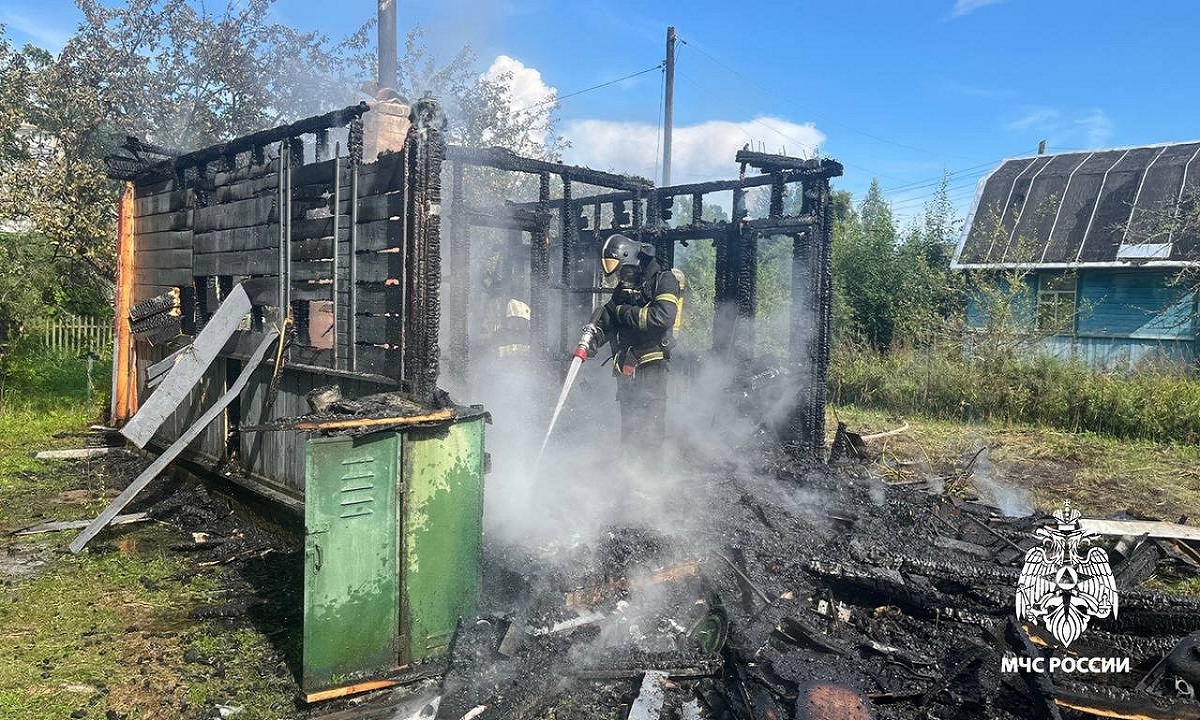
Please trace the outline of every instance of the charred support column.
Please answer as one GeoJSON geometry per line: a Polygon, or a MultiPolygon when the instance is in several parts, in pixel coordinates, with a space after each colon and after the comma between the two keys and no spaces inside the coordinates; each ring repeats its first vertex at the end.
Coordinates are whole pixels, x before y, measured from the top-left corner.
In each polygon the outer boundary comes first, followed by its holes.
{"type": "Polygon", "coordinates": [[[754,342],[754,326],[756,311],[756,290],[757,244],[755,236],[743,228],[742,224],[748,214],[745,205],[745,191],[739,188],[734,190],[732,210],[733,226],[738,228],[738,241],[731,253],[732,286],[730,292],[736,302],[736,321],[733,336],[734,358],[747,359],[753,356],[754,342]]]}
{"type": "Polygon", "coordinates": [[[816,395],[813,408],[814,422],[815,459],[822,460],[825,431],[825,414],[828,387],[827,378],[831,349],[832,311],[833,289],[831,266],[832,235],[834,218],[830,179],[824,176],[818,182],[820,205],[815,211],[814,216],[820,219],[820,258],[819,263],[820,285],[820,314],[818,318],[818,361],[814,381],[816,395]]]}
{"type": "Polygon", "coordinates": [[[110,416],[110,424],[119,427],[137,411],[137,378],[134,343],[129,324],[129,309],[133,302],[136,267],[135,263],[134,206],[134,184],[127,181],[118,206],[118,218],[116,252],[117,266],[114,305],[114,333],[113,370],[110,416]]]}
{"type": "Polygon", "coordinates": [[[426,401],[431,399],[437,383],[439,358],[438,335],[440,317],[441,251],[440,224],[441,187],[441,164],[446,153],[441,124],[444,120],[436,101],[426,98],[415,104],[413,111],[413,127],[406,150],[412,182],[409,189],[410,225],[405,282],[408,286],[405,309],[408,336],[404,345],[406,379],[415,398],[426,401]]]}
{"type": "Polygon", "coordinates": [[[714,285],[713,350],[719,357],[730,358],[733,344],[733,334],[737,315],[736,300],[736,258],[740,255],[741,233],[736,224],[732,223],[727,226],[724,236],[715,238],[716,250],[714,285]]]}
{"type": "Polygon", "coordinates": [[[464,166],[460,163],[454,163],[452,174],[451,208],[449,217],[450,275],[452,279],[447,288],[450,296],[448,304],[448,369],[456,381],[466,386],[469,367],[469,329],[470,247],[465,212],[463,187],[464,181],[464,166]]]}
{"type": "Polygon", "coordinates": [[[560,216],[562,241],[561,302],[560,348],[564,357],[572,340],[572,334],[578,329],[573,327],[578,313],[581,298],[572,296],[571,288],[578,287],[579,245],[579,225],[576,210],[572,201],[573,193],[571,177],[565,173],[562,177],[562,199],[560,216]]]}
{"type": "Polygon", "coordinates": [[[537,230],[531,235],[530,260],[530,316],[531,350],[535,356],[548,357],[550,349],[548,342],[549,309],[548,305],[550,277],[550,236],[549,215],[550,193],[550,174],[542,171],[539,175],[539,197],[538,204],[539,222],[537,230]]]}
{"type": "Polygon", "coordinates": [[[832,233],[832,206],[829,200],[829,182],[826,177],[804,183],[802,212],[813,217],[817,222],[807,230],[794,236],[792,274],[790,361],[798,379],[797,393],[788,428],[790,436],[784,444],[796,459],[821,461],[823,455],[826,379],[829,357],[829,328],[831,321],[832,288],[830,270],[830,252],[832,233]]]}

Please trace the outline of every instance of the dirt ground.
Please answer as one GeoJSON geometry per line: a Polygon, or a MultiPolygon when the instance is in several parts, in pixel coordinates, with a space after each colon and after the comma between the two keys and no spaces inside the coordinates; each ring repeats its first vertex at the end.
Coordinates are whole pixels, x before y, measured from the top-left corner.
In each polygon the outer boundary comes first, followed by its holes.
{"type": "MultiPolygon", "coordinates": [[[[85,461],[35,461],[33,450],[82,446],[93,441],[80,414],[61,417],[0,425],[0,717],[18,720],[49,718],[240,718],[244,720],[304,717],[307,713],[298,702],[300,551],[280,527],[253,521],[228,501],[187,480],[158,480],[126,512],[149,510],[152,521],[106,530],[78,557],[64,551],[75,531],[16,537],[12,531],[48,520],[81,520],[93,518],[146,462],[125,453],[85,461]]],[[[986,502],[1054,508],[1067,496],[1088,515],[1127,511],[1138,516],[1172,520],[1200,512],[1200,450],[1151,442],[1135,444],[1028,428],[977,427],[908,418],[909,430],[872,443],[879,453],[866,468],[896,482],[933,478],[949,496],[981,496],[986,502]]],[[[830,412],[831,433],[839,418],[860,434],[899,428],[904,420],[852,407],[830,412]]]]}

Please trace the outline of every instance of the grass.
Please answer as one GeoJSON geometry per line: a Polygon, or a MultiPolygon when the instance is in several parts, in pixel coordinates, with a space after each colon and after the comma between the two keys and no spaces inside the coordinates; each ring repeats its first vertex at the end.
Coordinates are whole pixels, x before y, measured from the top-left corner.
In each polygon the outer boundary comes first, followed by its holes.
{"type": "MultiPolygon", "coordinates": [[[[903,416],[912,430],[881,440],[886,460],[928,466],[928,471],[941,476],[951,476],[965,468],[975,451],[987,444],[997,480],[1028,492],[1034,504],[1042,510],[1055,509],[1067,497],[1086,514],[1103,515],[1122,511],[1170,521],[1189,514],[1194,520],[1200,507],[1200,448],[1189,444],[1120,439],[1096,433],[1077,433],[1013,423],[956,421],[916,414],[903,416]]],[[[829,427],[836,427],[835,414],[852,430],[865,434],[900,427],[901,417],[887,411],[850,405],[829,408],[829,427]]]]}
{"type": "MultiPolygon", "coordinates": [[[[104,719],[211,717],[217,703],[243,707],[238,720],[275,720],[295,716],[296,685],[267,638],[252,627],[192,618],[195,608],[222,603],[231,571],[225,567],[197,568],[191,557],[168,549],[184,539],[179,530],[155,523],[111,529],[79,557],[64,552],[72,532],[22,537],[0,534],[0,719],[13,720],[78,717],[104,719]],[[6,563],[14,559],[40,560],[46,564],[28,575],[14,575],[6,563]]],[[[79,446],[79,431],[103,415],[103,399],[88,400],[83,390],[82,364],[52,358],[43,368],[25,366],[7,377],[0,405],[0,530],[6,531],[49,519],[91,519],[108,503],[105,493],[112,481],[103,462],[34,461],[33,450],[79,446]],[[83,489],[85,501],[54,502],[60,492],[83,489]]]]}
{"type": "Polygon", "coordinates": [[[1047,357],[1021,358],[964,358],[960,345],[954,344],[930,351],[900,348],[884,355],[846,345],[839,346],[830,370],[831,395],[840,403],[971,422],[1025,423],[1071,432],[1096,433],[1113,437],[1187,443],[1200,443],[1200,381],[1178,366],[1147,367],[1127,372],[1096,372],[1078,360],[1066,362],[1047,357]]]}

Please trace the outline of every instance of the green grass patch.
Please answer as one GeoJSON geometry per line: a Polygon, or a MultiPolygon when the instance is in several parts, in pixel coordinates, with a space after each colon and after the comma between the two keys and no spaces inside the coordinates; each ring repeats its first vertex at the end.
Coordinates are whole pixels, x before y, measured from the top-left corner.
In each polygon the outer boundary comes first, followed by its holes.
{"type": "MultiPolygon", "coordinates": [[[[242,620],[210,621],[191,616],[196,608],[223,604],[228,598],[228,567],[197,568],[192,557],[168,549],[187,538],[177,529],[151,523],[107,530],[79,557],[64,552],[73,531],[24,537],[0,534],[0,719],[38,720],[76,716],[104,719],[109,711],[128,719],[211,717],[217,703],[243,707],[238,720],[278,720],[295,716],[296,684],[267,637],[242,620]],[[15,565],[45,563],[27,574],[14,574],[15,565]]],[[[46,520],[91,519],[103,509],[117,479],[106,461],[37,461],[32,456],[37,450],[83,446],[83,430],[103,415],[103,397],[87,399],[81,363],[55,358],[42,368],[28,363],[20,373],[9,374],[0,407],[0,532],[46,520]]]]}
{"type": "Polygon", "coordinates": [[[835,403],[885,409],[893,412],[967,421],[1037,425],[1074,433],[1094,433],[1119,438],[1186,443],[1200,443],[1200,382],[1178,368],[1151,368],[1125,372],[1098,372],[1078,361],[1065,362],[1046,357],[998,360],[966,359],[957,345],[935,350],[899,349],[883,354],[844,345],[839,347],[830,368],[830,390],[835,403]]]}
{"type": "Polygon", "coordinates": [[[974,452],[985,444],[990,448],[988,455],[999,481],[1029,492],[1036,507],[1052,511],[1068,498],[1088,515],[1105,515],[1122,511],[1172,521],[1183,515],[1195,516],[1200,504],[1200,447],[1188,444],[1121,439],[1096,433],[1075,433],[1018,423],[949,420],[916,413],[902,414],[861,406],[831,406],[828,427],[835,428],[835,414],[852,430],[864,434],[893,429],[908,420],[911,430],[880,440],[885,460],[908,463],[936,475],[951,476],[964,469],[974,452]]]}

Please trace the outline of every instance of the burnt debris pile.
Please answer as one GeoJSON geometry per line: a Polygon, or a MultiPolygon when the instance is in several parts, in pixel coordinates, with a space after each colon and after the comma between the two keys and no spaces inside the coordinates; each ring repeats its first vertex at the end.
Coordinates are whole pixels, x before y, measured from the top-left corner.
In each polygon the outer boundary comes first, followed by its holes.
{"type": "Polygon", "coordinates": [[[486,568],[483,619],[463,623],[441,691],[440,718],[943,718],[1200,717],[1200,707],[1188,696],[1197,681],[1200,600],[1152,590],[1143,584],[1150,576],[1195,575],[1194,545],[1170,539],[1135,537],[1099,539],[1108,551],[1120,599],[1117,616],[1095,619],[1066,651],[1046,630],[1014,618],[1014,600],[1026,551],[1042,542],[1033,534],[1046,517],[1007,518],[987,505],[823,470],[801,474],[781,460],[769,477],[730,477],[718,472],[691,475],[690,495],[706,498],[702,507],[680,505],[665,531],[616,528],[572,547],[494,550],[486,568]],[[1069,660],[1049,668],[1049,659],[1113,658],[1109,664],[1075,668],[1069,660]],[[1044,657],[1044,663],[1006,667],[1005,658],[1044,657]]]}

